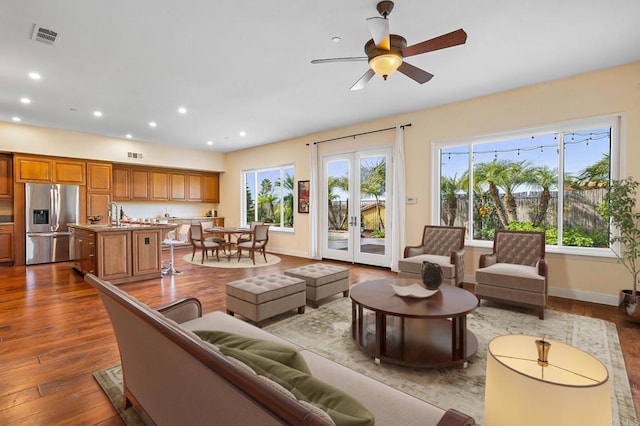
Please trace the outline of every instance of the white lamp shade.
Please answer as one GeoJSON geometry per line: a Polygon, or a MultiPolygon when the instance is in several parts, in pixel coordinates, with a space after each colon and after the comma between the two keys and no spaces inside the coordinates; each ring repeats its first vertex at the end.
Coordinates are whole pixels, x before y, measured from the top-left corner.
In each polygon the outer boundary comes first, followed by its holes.
{"type": "Polygon", "coordinates": [[[569,425],[612,425],[611,392],[607,369],[599,360],[582,350],[560,342],[547,340],[551,345],[548,357],[549,365],[544,367],[537,363],[538,357],[535,342],[539,337],[523,335],[510,335],[495,337],[488,345],[485,397],[484,426],[569,425]]]}

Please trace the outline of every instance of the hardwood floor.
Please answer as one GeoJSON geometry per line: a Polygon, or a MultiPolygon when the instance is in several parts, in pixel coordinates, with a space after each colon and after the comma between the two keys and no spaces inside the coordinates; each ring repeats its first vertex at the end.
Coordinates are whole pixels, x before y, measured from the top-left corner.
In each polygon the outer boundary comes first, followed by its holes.
{"type": "MultiPolygon", "coordinates": [[[[10,424],[49,425],[53,424],[116,425],[124,424],[92,376],[93,371],[119,363],[119,359],[116,342],[107,316],[94,290],[72,271],[70,262],[58,264],[0,268],[0,425],[10,424]]],[[[185,272],[181,275],[119,286],[150,306],[156,307],[182,297],[195,296],[201,300],[204,312],[225,309],[224,283],[247,276],[276,272],[314,262],[310,260],[280,255],[282,262],[272,266],[250,269],[214,269],[192,265],[181,260],[183,251],[178,251],[176,257],[177,268],[185,272]]],[[[612,321],[617,325],[636,408],[640,407],[640,354],[639,325],[626,322],[614,307],[550,297],[549,309],[594,317],[612,321]]],[[[352,283],[394,275],[388,270],[358,265],[350,265],[352,283]]]]}

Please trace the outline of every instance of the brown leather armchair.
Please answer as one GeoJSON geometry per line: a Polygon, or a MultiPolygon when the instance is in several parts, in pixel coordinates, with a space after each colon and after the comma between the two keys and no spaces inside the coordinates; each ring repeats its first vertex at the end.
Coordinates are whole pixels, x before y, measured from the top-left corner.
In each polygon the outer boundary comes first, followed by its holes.
{"type": "Polygon", "coordinates": [[[476,283],[475,293],[480,300],[485,299],[525,307],[537,309],[540,319],[544,319],[544,311],[548,296],[548,268],[545,258],[545,236],[543,232],[497,230],[494,235],[493,250],[491,254],[480,255],[479,266],[475,273],[476,283]]]}
{"type": "Polygon", "coordinates": [[[443,283],[460,286],[464,277],[464,240],[466,228],[462,227],[457,227],[426,225],[423,231],[422,242],[421,246],[406,246],[404,252],[404,259],[400,260],[398,265],[399,269],[398,278],[421,278],[421,269],[423,261],[427,261],[439,264],[442,270],[443,283]]]}

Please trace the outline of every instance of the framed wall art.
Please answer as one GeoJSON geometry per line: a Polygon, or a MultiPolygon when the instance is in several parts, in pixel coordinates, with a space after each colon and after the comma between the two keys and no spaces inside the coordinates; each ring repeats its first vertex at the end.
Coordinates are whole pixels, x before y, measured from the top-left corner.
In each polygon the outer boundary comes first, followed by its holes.
{"type": "Polygon", "coordinates": [[[309,201],[310,183],[309,179],[304,181],[298,181],[298,213],[309,213],[309,201]]]}

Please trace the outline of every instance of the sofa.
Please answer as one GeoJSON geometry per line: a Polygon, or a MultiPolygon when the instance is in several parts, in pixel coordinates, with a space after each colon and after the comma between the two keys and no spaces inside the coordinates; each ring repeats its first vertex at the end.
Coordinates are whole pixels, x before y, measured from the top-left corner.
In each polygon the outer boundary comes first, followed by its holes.
{"type": "MultiPolygon", "coordinates": [[[[84,279],[97,290],[112,323],[120,353],[124,383],[124,406],[134,405],[146,421],[160,425],[195,425],[208,424],[241,425],[316,425],[345,424],[327,415],[331,410],[323,410],[313,403],[298,399],[276,382],[257,374],[247,364],[223,351],[224,346],[215,346],[201,338],[203,332],[223,333],[249,340],[284,347],[305,363],[309,370],[309,377],[343,393],[347,397],[334,397],[332,403],[341,403],[343,399],[354,399],[367,409],[377,425],[417,425],[466,426],[475,424],[473,419],[453,409],[446,410],[411,396],[271,334],[257,327],[219,311],[202,315],[201,303],[196,298],[185,298],[157,309],[152,309],[110,283],[88,273],[84,279]]],[[[354,424],[374,424],[369,421],[354,424]]]]}
{"type": "Polygon", "coordinates": [[[445,226],[428,225],[424,227],[420,246],[407,246],[404,250],[404,258],[398,262],[398,278],[404,278],[421,279],[421,268],[424,261],[435,263],[441,267],[442,273],[442,282],[450,285],[461,286],[464,276],[464,241],[466,228],[445,226]]]}

